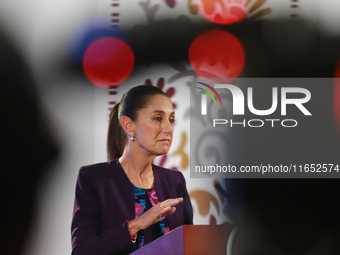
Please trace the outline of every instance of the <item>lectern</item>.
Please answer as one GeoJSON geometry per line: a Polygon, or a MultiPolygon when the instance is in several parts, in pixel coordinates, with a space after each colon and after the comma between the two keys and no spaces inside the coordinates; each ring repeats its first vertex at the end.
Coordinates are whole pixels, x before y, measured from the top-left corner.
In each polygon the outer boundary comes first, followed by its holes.
{"type": "Polygon", "coordinates": [[[185,255],[226,255],[227,242],[233,226],[226,224],[222,225],[184,225],[177,228],[148,244],[142,248],[131,254],[135,255],[185,255]]]}

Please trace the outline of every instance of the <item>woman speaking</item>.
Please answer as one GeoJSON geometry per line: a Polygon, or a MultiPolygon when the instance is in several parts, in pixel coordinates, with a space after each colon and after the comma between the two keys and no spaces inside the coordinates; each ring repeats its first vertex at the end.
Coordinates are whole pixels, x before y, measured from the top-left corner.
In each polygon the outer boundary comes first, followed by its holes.
{"type": "Polygon", "coordinates": [[[170,148],[173,136],[175,116],[172,103],[163,91],[153,86],[143,85],[132,88],[122,96],[122,100],[111,110],[107,140],[108,162],[85,166],[80,169],[77,181],[72,226],[72,255],[101,255],[128,254],[183,224],[192,224],[192,208],[186,188],[185,180],[181,172],[162,168],[152,164],[153,159],[157,156],[166,154],[170,148]],[[183,198],[189,199],[183,204],[183,198]]]}

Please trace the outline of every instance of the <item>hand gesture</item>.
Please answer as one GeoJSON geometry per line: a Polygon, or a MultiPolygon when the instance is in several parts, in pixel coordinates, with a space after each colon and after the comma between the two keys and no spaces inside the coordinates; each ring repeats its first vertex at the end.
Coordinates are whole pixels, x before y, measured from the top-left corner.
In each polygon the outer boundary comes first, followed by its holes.
{"type": "Polygon", "coordinates": [[[145,212],[139,217],[129,222],[129,227],[131,235],[133,235],[136,233],[141,229],[145,229],[151,225],[155,224],[159,221],[164,217],[169,215],[175,212],[177,208],[173,207],[178,204],[183,202],[183,198],[178,198],[174,199],[168,199],[155,205],[151,208],[145,212]]]}

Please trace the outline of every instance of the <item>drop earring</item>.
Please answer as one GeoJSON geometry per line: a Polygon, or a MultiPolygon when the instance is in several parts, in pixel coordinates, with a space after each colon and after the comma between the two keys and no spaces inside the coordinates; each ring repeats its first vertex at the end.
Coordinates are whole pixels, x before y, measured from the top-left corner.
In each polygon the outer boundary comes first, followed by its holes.
{"type": "Polygon", "coordinates": [[[135,136],[135,135],[136,134],[132,133],[130,138],[132,142],[133,140],[134,142],[135,136]]]}

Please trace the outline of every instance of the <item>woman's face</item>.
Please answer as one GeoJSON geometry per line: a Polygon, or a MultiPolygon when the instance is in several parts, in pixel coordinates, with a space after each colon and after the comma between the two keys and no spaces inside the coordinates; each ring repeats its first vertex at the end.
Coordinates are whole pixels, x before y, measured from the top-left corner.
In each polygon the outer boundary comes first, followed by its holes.
{"type": "Polygon", "coordinates": [[[162,155],[167,154],[172,144],[173,132],[174,130],[173,123],[175,119],[175,114],[173,108],[172,103],[169,98],[163,95],[155,95],[150,98],[148,103],[148,107],[140,110],[138,116],[137,120],[135,123],[135,133],[136,137],[135,140],[141,148],[145,150],[149,153],[153,155],[162,155]]]}

